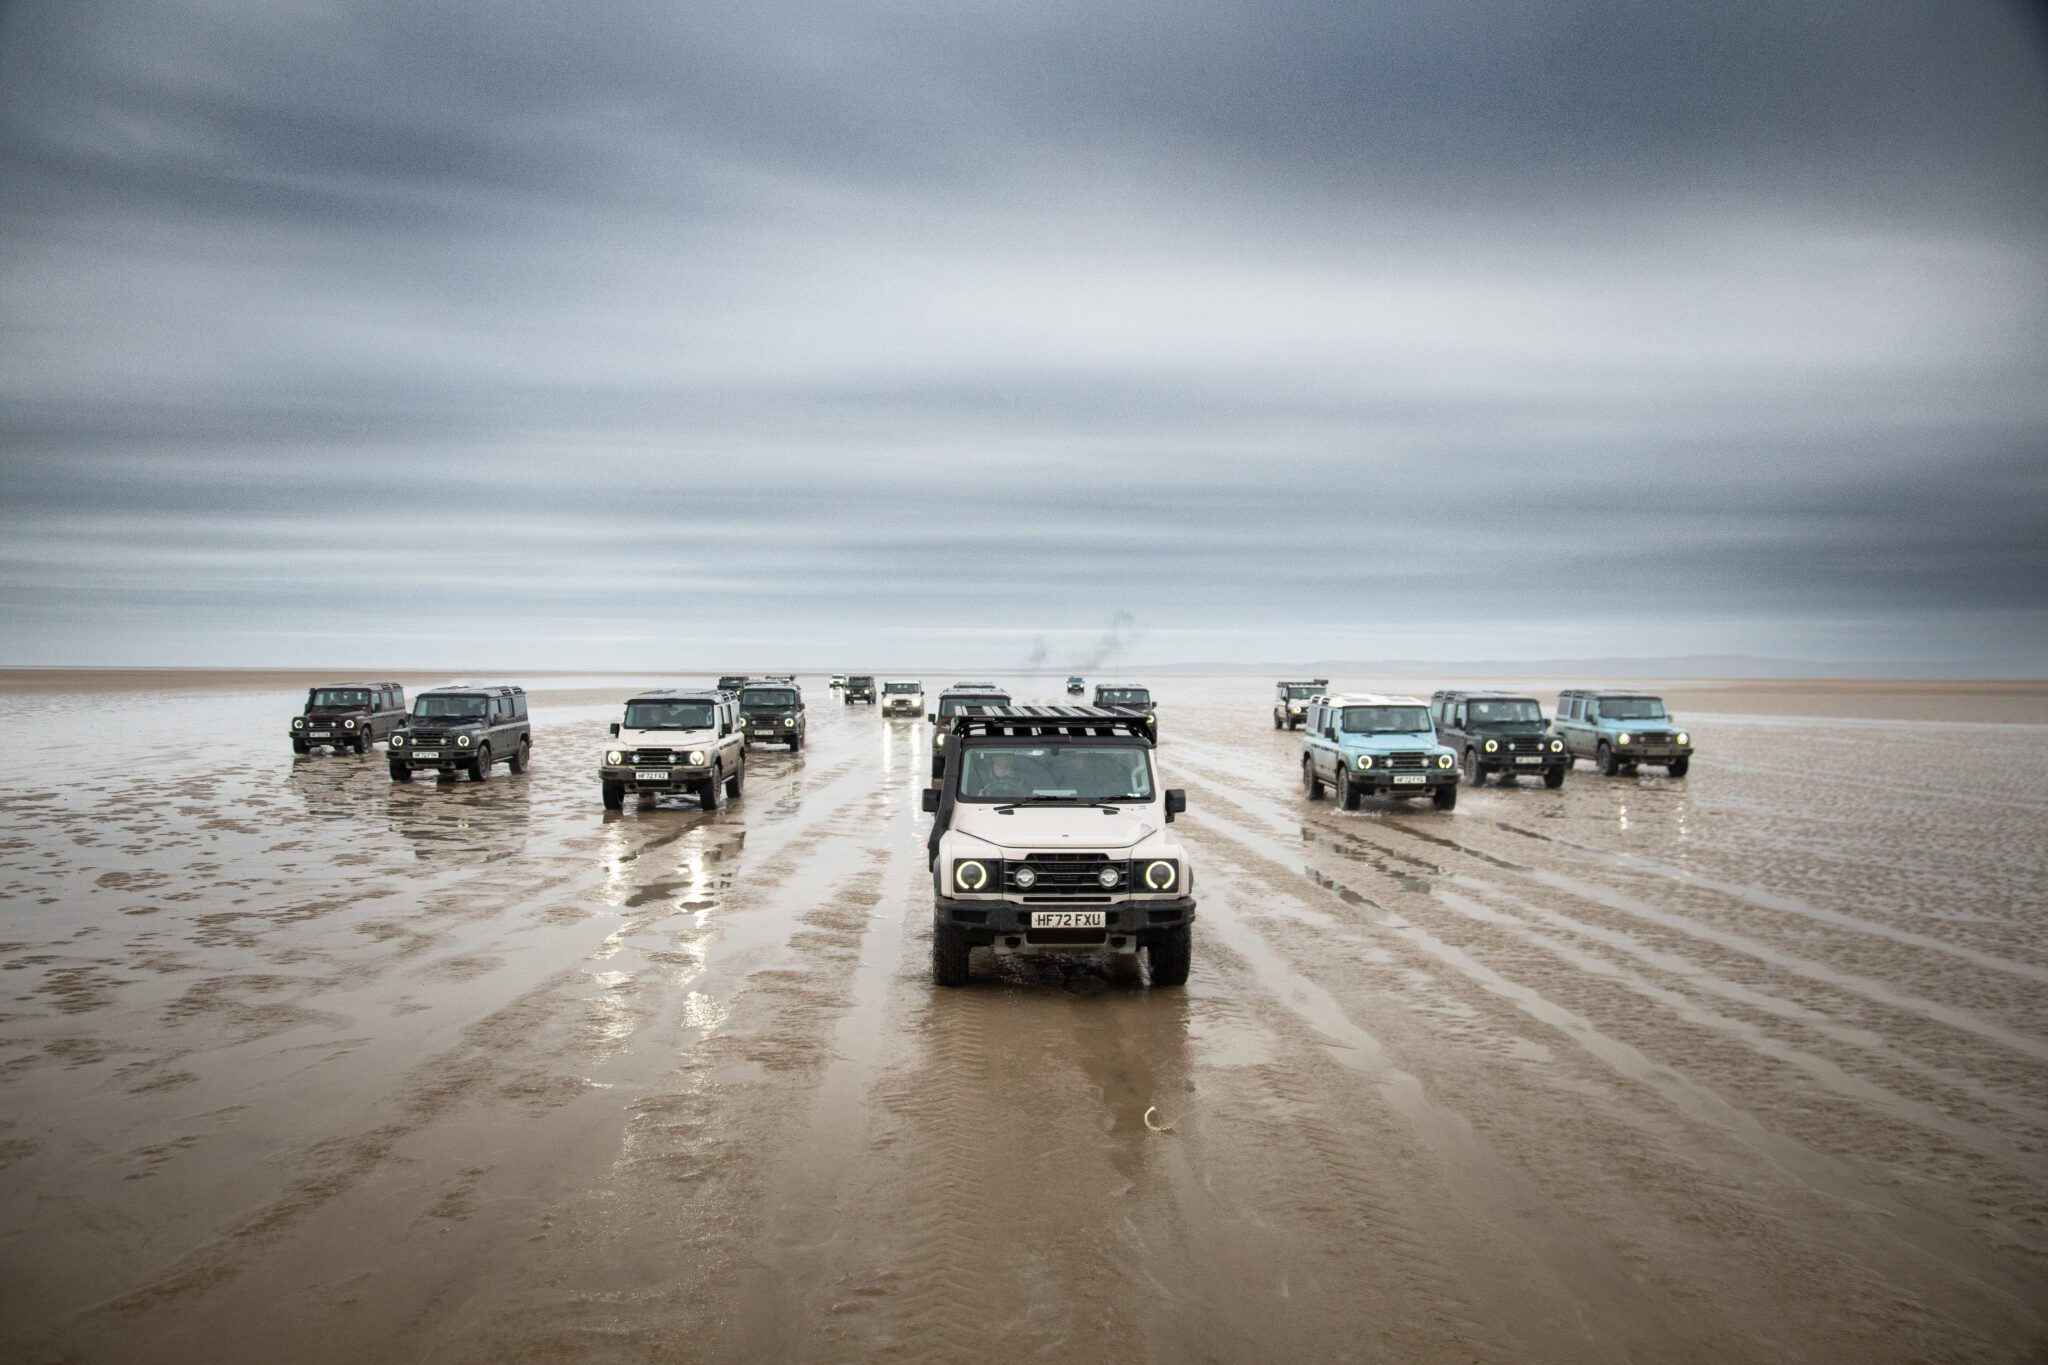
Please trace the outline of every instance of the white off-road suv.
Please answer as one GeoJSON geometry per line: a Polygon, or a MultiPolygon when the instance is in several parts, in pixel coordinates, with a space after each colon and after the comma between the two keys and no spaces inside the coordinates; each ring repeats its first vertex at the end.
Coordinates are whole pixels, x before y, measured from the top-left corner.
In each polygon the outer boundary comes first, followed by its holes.
{"type": "Polygon", "coordinates": [[[923,716],[925,709],[924,693],[921,682],[916,679],[885,679],[882,684],[881,711],[886,716],[912,715],[923,716]]]}
{"type": "Polygon", "coordinates": [[[610,739],[600,769],[604,806],[619,811],[630,793],[651,798],[664,793],[696,795],[705,810],[717,810],[722,796],[740,797],[744,782],[745,751],[737,695],[729,691],[656,690],[639,694],[626,703],[623,719],[609,726],[610,739]]]}
{"type": "Polygon", "coordinates": [[[941,784],[924,790],[924,808],[936,816],[928,846],[934,890],[933,979],[940,986],[966,985],[972,948],[987,947],[998,953],[1146,953],[1153,986],[1181,986],[1190,970],[1193,872],[1187,853],[1167,828],[1186,807],[1184,791],[1157,785],[1150,717],[1096,708],[1057,706],[987,707],[953,718],[949,762],[941,784]]]}

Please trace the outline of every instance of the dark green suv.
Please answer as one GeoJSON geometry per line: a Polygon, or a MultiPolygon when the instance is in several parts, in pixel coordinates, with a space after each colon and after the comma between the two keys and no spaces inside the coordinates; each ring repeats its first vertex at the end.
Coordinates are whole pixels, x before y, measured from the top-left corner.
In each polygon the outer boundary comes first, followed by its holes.
{"type": "Polygon", "coordinates": [[[1548,726],[1539,703],[1534,698],[1507,692],[1440,690],[1432,694],[1430,710],[1440,744],[1459,754],[1464,784],[1474,789],[1482,785],[1489,774],[1498,774],[1503,786],[1522,774],[1541,776],[1546,787],[1561,787],[1571,761],[1561,738],[1548,726]]]}
{"type": "Polygon", "coordinates": [[[800,687],[793,682],[754,682],[739,690],[740,722],[746,742],[754,743],[785,743],[793,753],[803,747],[806,734],[806,712],[800,687]]]}

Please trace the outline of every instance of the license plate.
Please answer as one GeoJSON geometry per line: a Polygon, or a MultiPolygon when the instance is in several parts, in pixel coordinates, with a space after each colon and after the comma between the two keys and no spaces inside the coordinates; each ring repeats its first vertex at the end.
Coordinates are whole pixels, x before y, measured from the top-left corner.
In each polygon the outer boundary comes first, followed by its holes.
{"type": "Polygon", "coordinates": [[[414,759],[425,760],[438,760],[441,756],[438,751],[420,750],[414,750],[412,756],[414,759]]]}
{"type": "Polygon", "coordinates": [[[1393,778],[1394,785],[1422,785],[1426,781],[1422,775],[1398,775],[1393,778]]]}
{"type": "Polygon", "coordinates": [[[664,781],[669,780],[670,774],[668,769],[645,769],[635,772],[636,780],[645,781],[664,781]]]}
{"type": "Polygon", "coordinates": [[[1538,764],[1542,761],[1540,756],[1518,756],[1514,759],[1517,764],[1530,765],[1538,764]]]}
{"type": "Polygon", "coordinates": [[[1040,911],[1031,913],[1031,927],[1051,929],[1099,929],[1105,927],[1105,911],[1040,911]]]}
{"type": "Polygon", "coordinates": [[[309,737],[319,739],[332,738],[332,731],[311,731],[309,737]]]}

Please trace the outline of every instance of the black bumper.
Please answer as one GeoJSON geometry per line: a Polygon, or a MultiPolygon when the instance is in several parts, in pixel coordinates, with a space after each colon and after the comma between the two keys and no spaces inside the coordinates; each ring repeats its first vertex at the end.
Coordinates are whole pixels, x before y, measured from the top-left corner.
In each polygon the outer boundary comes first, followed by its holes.
{"type": "Polygon", "coordinates": [[[606,765],[599,770],[602,781],[618,781],[629,791],[668,793],[695,793],[714,776],[714,769],[708,766],[701,767],[671,766],[665,770],[668,775],[664,778],[643,780],[641,776],[646,770],[622,765],[618,766],[606,765]]]}
{"type": "Polygon", "coordinates": [[[360,738],[374,738],[374,733],[368,726],[359,726],[355,729],[344,729],[339,724],[316,726],[309,725],[302,729],[294,728],[289,732],[292,739],[315,745],[353,744],[360,738]]]}
{"type": "Polygon", "coordinates": [[[1196,901],[1192,898],[1127,901],[1113,904],[1087,903],[1018,903],[1005,900],[935,899],[934,924],[960,928],[972,945],[989,946],[1004,937],[1039,946],[1071,947],[1080,952],[1093,947],[1112,947],[1111,939],[1132,939],[1143,947],[1165,932],[1190,925],[1196,917],[1196,901]],[[1028,917],[1037,911],[1103,911],[1106,925],[1102,930],[1033,930],[1028,917]]]}
{"type": "Polygon", "coordinates": [[[1359,770],[1349,769],[1348,780],[1353,788],[1366,794],[1375,795],[1426,792],[1441,787],[1456,785],[1462,776],[1457,769],[1432,768],[1422,772],[1386,770],[1359,770]],[[1421,777],[1421,782],[1398,782],[1396,778],[1410,778],[1421,777]]]}
{"type": "MultiPolygon", "coordinates": [[[[1689,758],[1693,752],[1692,748],[1672,745],[1640,745],[1632,744],[1628,746],[1613,746],[1611,751],[1617,760],[1624,763],[1644,763],[1665,764],[1689,758]]],[[[1598,758],[1596,754],[1587,756],[1598,758]]]]}
{"type": "Polygon", "coordinates": [[[1538,763],[1522,763],[1515,761],[1516,756],[1504,754],[1491,756],[1481,755],[1479,761],[1486,772],[1506,775],[1541,775],[1570,768],[1572,760],[1568,753],[1544,753],[1538,763]]]}

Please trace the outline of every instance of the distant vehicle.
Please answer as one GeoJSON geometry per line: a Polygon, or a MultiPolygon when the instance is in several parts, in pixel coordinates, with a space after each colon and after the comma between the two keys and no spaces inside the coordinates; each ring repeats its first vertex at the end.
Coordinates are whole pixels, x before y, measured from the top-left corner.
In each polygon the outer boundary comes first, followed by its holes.
{"type": "Polygon", "coordinates": [[[925,708],[925,696],[921,681],[910,679],[888,679],[882,684],[881,708],[883,715],[923,715],[925,708]]]}
{"type": "Polygon", "coordinates": [[[494,764],[505,761],[515,775],[526,771],[531,754],[531,732],[524,689],[508,685],[450,685],[419,692],[404,726],[392,734],[388,748],[389,775],[394,781],[409,782],[416,771],[432,771],[445,781],[464,771],[475,782],[488,781],[494,764]]]}
{"type": "Polygon", "coordinates": [[[1283,680],[1276,683],[1276,696],[1272,714],[1275,729],[1298,728],[1304,723],[1309,699],[1327,693],[1329,686],[1329,678],[1303,680],[1283,680]]]}
{"type": "Polygon", "coordinates": [[[844,704],[849,705],[860,702],[872,705],[876,702],[877,689],[875,677],[871,675],[848,675],[842,694],[844,704]]]}
{"type": "Polygon", "coordinates": [[[741,689],[739,695],[739,723],[746,741],[756,743],[785,743],[793,753],[803,747],[807,730],[807,715],[800,688],[792,682],[771,682],[755,681],[741,689]]]}
{"type": "Polygon", "coordinates": [[[1559,694],[1555,723],[1569,759],[1591,758],[1605,775],[1612,776],[1646,763],[1664,765],[1672,778],[1686,777],[1694,748],[1688,731],[1678,728],[1659,697],[1636,692],[1572,689],[1559,694]]]}
{"type": "Polygon", "coordinates": [[[846,680],[846,675],[840,674],[834,674],[830,676],[829,687],[832,690],[838,690],[844,687],[846,680]]]}
{"type": "Polygon", "coordinates": [[[389,736],[404,724],[407,712],[404,690],[398,683],[332,683],[310,689],[302,714],[291,723],[292,752],[302,755],[319,746],[332,746],[335,750],[352,749],[358,755],[367,754],[373,743],[389,736]]]}
{"type": "Polygon", "coordinates": [[[1334,787],[1340,807],[1357,811],[1365,795],[1402,799],[1429,796],[1440,810],[1455,809],[1460,774],[1454,750],[1438,743],[1428,707],[1418,698],[1377,694],[1322,694],[1306,704],[1302,764],[1304,788],[1308,800],[1320,800],[1326,786],[1334,787]]]}
{"type": "Polygon", "coordinates": [[[725,691],[736,691],[747,684],[752,679],[747,675],[721,675],[717,683],[717,689],[725,691]]]}
{"type": "Polygon", "coordinates": [[[1079,675],[1072,675],[1066,681],[1066,692],[1071,695],[1079,695],[1085,691],[1085,680],[1079,675]]]}
{"type": "Polygon", "coordinates": [[[626,702],[622,719],[609,725],[611,740],[601,759],[600,774],[603,803],[607,810],[621,810],[629,793],[651,799],[662,794],[695,794],[703,810],[717,810],[722,796],[738,797],[743,793],[745,760],[737,696],[723,689],[708,691],[661,689],[640,693],[626,702]]]}
{"type": "Polygon", "coordinates": [[[935,816],[927,846],[935,895],[932,962],[934,984],[950,988],[968,983],[972,948],[986,945],[998,954],[1111,952],[1147,956],[1153,986],[1181,986],[1188,978],[1196,904],[1189,856],[1167,828],[1186,807],[1184,791],[1157,786],[1149,721],[1140,716],[1097,708],[1025,706],[981,710],[955,716],[948,735],[957,760],[942,784],[924,790],[924,809],[935,816]]]}
{"type": "Polygon", "coordinates": [[[943,778],[948,741],[953,719],[975,708],[1008,707],[1013,700],[1007,693],[986,682],[965,681],[956,683],[940,694],[936,710],[927,716],[935,727],[932,744],[931,777],[935,782],[943,778]]]}
{"type": "Polygon", "coordinates": [[[1148,688],[1132,684],[1097,684],[1094,689],[1093,701],[1095,706],[1141,714],[1152,720],[1154,739],[1156,743],[1157,731],[1156,707],[1148,688]]]}
{"type": "Polygon", "coordinates": [[[1441,689],[1432,695],[1430,710],[1440,741],[1460,754],[1464,783],[1472,787],[1482,786],[1488,774],[1497,773],[1504,785],[1520,774],[1540,775],[1548,788],[1561,787],[1571,762],[1561,738],[1548,727],[1537,700],[1520,694],[1492,691],[1470,692],[1441,689]]]}

